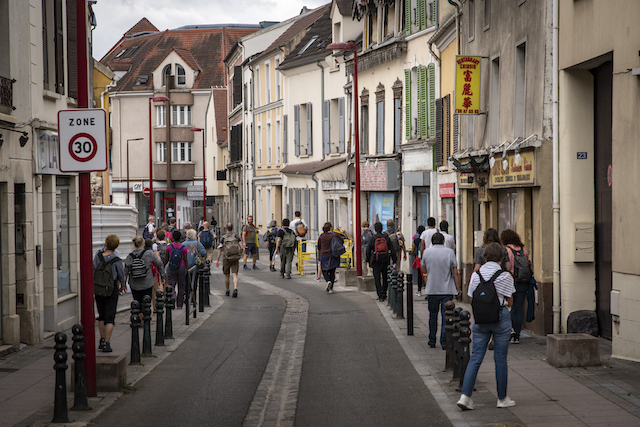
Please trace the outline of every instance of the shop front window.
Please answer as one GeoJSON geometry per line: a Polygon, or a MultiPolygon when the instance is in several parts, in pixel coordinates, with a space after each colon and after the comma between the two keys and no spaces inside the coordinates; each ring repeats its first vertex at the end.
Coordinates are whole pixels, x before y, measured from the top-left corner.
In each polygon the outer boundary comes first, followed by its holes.
{"type": "Polygon", "coordinates": [[[498,221],[499,233],[506,229],[517,230],[517,190],[501,190],[498,194],[498,221]]]}
{"type": "Polygon", "coordinates": [[[70,249],[69,245],[70,241],[69,218],[69,187],[58,187],[56,194],[56,207],[57,229],[56,237],[57,267],[57,280],[58,296],[62,296],[71,292],[70,283],[70,249]]]}

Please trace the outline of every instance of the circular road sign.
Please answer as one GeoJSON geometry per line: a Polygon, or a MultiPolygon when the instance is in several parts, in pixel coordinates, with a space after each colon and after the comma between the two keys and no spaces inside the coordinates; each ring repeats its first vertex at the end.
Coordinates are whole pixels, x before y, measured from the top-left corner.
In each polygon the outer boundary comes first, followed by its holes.
{"type": "Polygon", "coordinates": [[[73,159],[79,162],[87,162],[94,158],[98,150],[98,145],[94,137],[87,133],[79,133],[72,137],[68,146],[69,153],[73,159]]]}
{"type": "Polygon", "coordinates": [[[143,193],[144,196],[149,197],[151,196],[151,192],[150,188],[146,187],[148,188],[144,188],[143,193]]]}

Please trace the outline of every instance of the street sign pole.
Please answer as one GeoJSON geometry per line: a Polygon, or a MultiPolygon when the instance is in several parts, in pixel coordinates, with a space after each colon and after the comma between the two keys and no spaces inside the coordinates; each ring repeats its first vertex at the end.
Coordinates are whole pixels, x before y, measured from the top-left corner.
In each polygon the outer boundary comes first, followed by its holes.
{"type": "MultiPolygon", "coordinates": [[[[85,332],[85,369],[86,391],[88,397],[97,397],[95,323],[93,292],[92,234],[90,172],[79,173],[79,202],[80,236],[79,259],[80,265],[81,323],[85,332]]],[[[76,1],[76,36],[77,44],[78,108],[88,108],[88,63],[86,26],[87,17],[85,0],[76,1]]]]}

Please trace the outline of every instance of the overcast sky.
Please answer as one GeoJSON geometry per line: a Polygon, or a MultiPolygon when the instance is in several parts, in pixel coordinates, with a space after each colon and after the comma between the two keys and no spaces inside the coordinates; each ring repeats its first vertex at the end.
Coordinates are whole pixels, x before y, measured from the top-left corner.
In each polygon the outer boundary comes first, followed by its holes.
{"type": "Polygon", "coordinates": [[[329,0],[99,0],[93,7],[97,22],[97,26],[93,33],[93,56],[99,61],[129,28],[133,27],[141,18],[145,17],[161,31],[191,24],[216,24],[231,23],[256,24],[262,21],[283,21],[298,14],[304,5],[311,9],[329,3],[329,0]]]}

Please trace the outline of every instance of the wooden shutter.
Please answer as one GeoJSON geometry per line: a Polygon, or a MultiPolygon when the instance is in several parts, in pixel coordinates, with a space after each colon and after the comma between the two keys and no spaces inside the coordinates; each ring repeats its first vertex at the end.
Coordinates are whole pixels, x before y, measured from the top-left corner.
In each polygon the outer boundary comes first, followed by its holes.
{"type": "Polygon", "coordinates": [[[411,32],[411,19],[412,13],[411,4],[411,0],[405,0],[405,34],[410,36],[411,32]]]}
{"type": "Polygon", "coordinates": [[[451,116],[451,111],[450,96],[448,93],[444,98],[445,109],[444,114],[445,118],[444,123],[445,121],[446,143],[446,152],[445,157],[448,158],[452,154],[451,149],[451,128],[450,124],[451,116]]]}
{"type": "Polygon", "coordinates": [[[436,141],[435,146],[435,162],[436,166],[442,166],[443,162],[443,108],[443,98],[438,98],[435,102],[435,123],[436,121],[435,130],[435,137],[436,141]]]}
{"type": "Polygon", "coordinates": [[[431,17],[432,25],[437,25],[437,4],[436,0],[432,0],[430,7],[431,9],[431,17]]]}
{"type": "Polygon", "coordinates": [[[56,86],[56,92],[60,94],[65,94],[64,75],[64,33],[62,13],[62,0],[54,0],[55,38],[54,36],[55,48],[55,58],[56,86]]]}
{"type": "Polygon", "coordinates": [[[346,98],[342,97],[338,99],[339,121],[339,132],[338,140],[339,138],[338,151],[340,153],[345,153],[345,99],[346,98]]]}
{"type": "Polygon", "coordinates": [[[49,63],[49,50],[48,43],[49,41],[47,24],[48,26],[47,2],[46,0],[42,0],[42,30],[43,52],[43,86],[45,90],[50,90],[49,63]]]}
{"type": "Polygon", "coordinates": [[[376,154],[384,154],[384,100],[376,103],[377,122],[376,125],[376,154]]]}
{"type": "Polygon", "coordinates": [[[76,5],[76,0],[67,0],[67,7],[66,11],[67,23],[67,67],[69,95],[70,98],[78,98],[78,85],[77,62],[77,28],[76,5]]]}
{"type": "Polygon", "coordinates": [[[289,188],[289,195],[287,207],[287,215],[290,222],[293,218],[293,210],[294,200],[293,189],[289,188]]]}
{"type": "Polygon", "coordinates": [[[423,26],[423,21],[422,17],[424,14],[424,0],[416,0],[416,27],[417,31],[421,31],[424,27],[423,26]]]}
{"type": "Polygon", "coordinates": [[[459,144],[459,115],[454,113],[453,120],[453,153],[457,153],[458,152],[459,144]]]}
{"type": "Polygon", "coordinates": [[[436,112],[435,114],[436,106],[436,97],[435,89],[436,85],[435,78],[435,64],[431,63],[427,65],[427,91],[428,111],[429,109],[428,118],[428,138],[435,138],[436,126],[436,112]]]}
{"type": "Polygon", "coordinates": [[[288,115],[284,115],[283,118],[283,132],[282,151],[282,155],[283,163],[288,163],[288,157],[287,159],[288,153],[288,115]]]}
{"type": "Polygon", "coordinates": [[[295,201],[295,211],[301,211],[301,205],[302,193],[300,188],[296,188],[298,189],[295,189],[296,200],[295,201]]]}
{"type": "Polygon", "coordinates": [[[307,122],[307,142],[306,155],[313,155],[313,146],[312,123],[312,104],[307,102],[306,106],[307,122]]]}
{"type": "Polygon", "coordinates": [[[330,129],[330,108],[331,100],[324,100],[322,104],[322,131],[323,153],[326,154],[330,154],[331,150],[330,129]]]}
{"type": "Polygon", "coordinates": [[[405,77],[405,138],[408,142],[412,137],[412,127],[411,98],[411,69],[404,69],[405,77]]]}
{"type": "MultiPolygon", "coordinates": [[[[304,209],[303,216],[302,218],[306,220],[308,227],[311,223],[311,198],[310,189],[305,187],[304,192],[304,209]]],[[[308,239],[311,236],[307,236],[308,239]]]]}
{"type": "Polygon", "coordinates": [[[234,66],[233,88],[233,109],[242,102],[242,86],[243,88],[242,79],[242,66],[234,66]]]}
{"type": "Polygon", "coordinates": [[[294,105],[294,148],[295,156],[300,156],[300,105],[294,105]]]}
{"type": "Polygon", "coordinates": [[[401,139],[402,136],[401,125],[402,114],[401,109],[401,98],[394,98],[394,152],[397,153],[400,151],[401,139]]]}
{"type": "Polygon", "coordinates": [[[419,138],[426,137],[427,135],[427,74],[425,66],[419,66],[417,71],[418,77],[418,127],[417,134],[419,138]]]}

